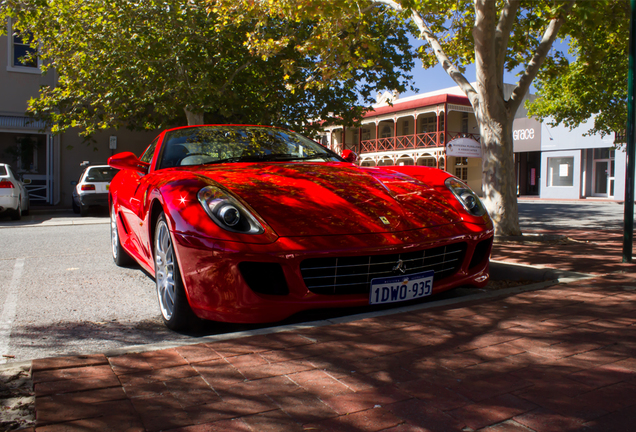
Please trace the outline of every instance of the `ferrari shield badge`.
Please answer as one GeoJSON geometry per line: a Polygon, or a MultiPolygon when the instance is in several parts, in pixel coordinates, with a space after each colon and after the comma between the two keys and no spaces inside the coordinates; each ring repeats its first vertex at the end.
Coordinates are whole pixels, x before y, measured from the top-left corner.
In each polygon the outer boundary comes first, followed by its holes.
{"type": "Polygon", "coordinates": [[[390,223],[388,219],[386,217],[382,216],[381,215],[380,220],[381,220],[383,224],[388,225],[390,225],[390,223]]]}

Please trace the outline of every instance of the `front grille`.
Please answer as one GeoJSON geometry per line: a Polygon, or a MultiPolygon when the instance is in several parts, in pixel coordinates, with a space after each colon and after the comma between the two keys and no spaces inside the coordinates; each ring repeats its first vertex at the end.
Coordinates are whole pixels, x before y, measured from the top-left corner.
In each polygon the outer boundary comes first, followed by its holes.
{"type": "Polygon", "coordinates": [[[464,242],[413,252],[396,254],[344,257],[314,258],[301,261],[301,271],[305,284],[310,291],[317,294],[360,294],[369,293],[371,279],[397,276],[401,274],[393,271],[399,260],[403,261],[406,275],[434,270],[434,282],[439,281],[456,273],[460,268],[465,255],[467,246],[464,242]]]}

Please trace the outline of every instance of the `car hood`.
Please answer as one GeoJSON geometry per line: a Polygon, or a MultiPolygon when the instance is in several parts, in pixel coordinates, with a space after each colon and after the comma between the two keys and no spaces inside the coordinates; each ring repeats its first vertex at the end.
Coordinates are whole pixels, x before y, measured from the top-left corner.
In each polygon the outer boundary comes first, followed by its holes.
{"type": "Polygon", "coordinates": [[[442,195],[422,182],[403,174],[375,168],[361,168],[347,163],[302,163],[250,164],[240,163],[209,167],[194,171],[199,175],[207,177],[233,193],[251,207],[280,236],[340,235],[391,232],[434,227],[460,221],[460,216],[442,195]]]}

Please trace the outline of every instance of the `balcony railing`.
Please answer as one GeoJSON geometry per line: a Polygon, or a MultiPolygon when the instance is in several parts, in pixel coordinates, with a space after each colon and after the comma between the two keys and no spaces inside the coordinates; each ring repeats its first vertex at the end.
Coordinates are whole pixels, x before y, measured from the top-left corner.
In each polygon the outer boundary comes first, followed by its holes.
{"type": "MultiPolygon", "coordinates": [[[[409,135],[385,138],[362,140],[360,153],[374,153],[379,152],[421,148],[434,147],[442,147],[446,142],[444,132],[432,132],[430,133],[423,133],[415,135],[409,135]]],[[[470,138],[480,141],[480,136],[477,134],[457,132],[453,132],[447,131],[448,141],[454,139],[463,137],[470,138]]]]}

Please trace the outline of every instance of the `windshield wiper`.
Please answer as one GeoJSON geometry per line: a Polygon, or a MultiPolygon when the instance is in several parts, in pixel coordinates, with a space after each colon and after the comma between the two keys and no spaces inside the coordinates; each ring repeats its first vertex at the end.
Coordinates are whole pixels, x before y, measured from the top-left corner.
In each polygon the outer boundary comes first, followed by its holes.
{"type": "Polygon", "coordinates": [[[263,160],[276,161],[281,161],[304,160],[308,160],[312,159],[321,158],[331,157],[332,155],[325,152],[317,153],[310,155],[305,156],[301,156],[290,154],[277,154],[265,155],[263,160]]]}
{"type": "Polygon", "coordinates": [[[324,152],[306,156],[301,156],[290,154],[267,154],[243,156],[220,159],[204,163],[203,165],[217,164],[226,163],[249,162],[279,161],[307,160],[311,159],[331,157],[333,155],[324,152]]]}
{"type": "Polygon", "coordinates": [[[249,162],[261,161],[260,160],[262,159],[258,156],[240,156],[238,157],[233,157],[220,159],[204,163],[202,165],[218,164],[225,163],[249,162]]]}

